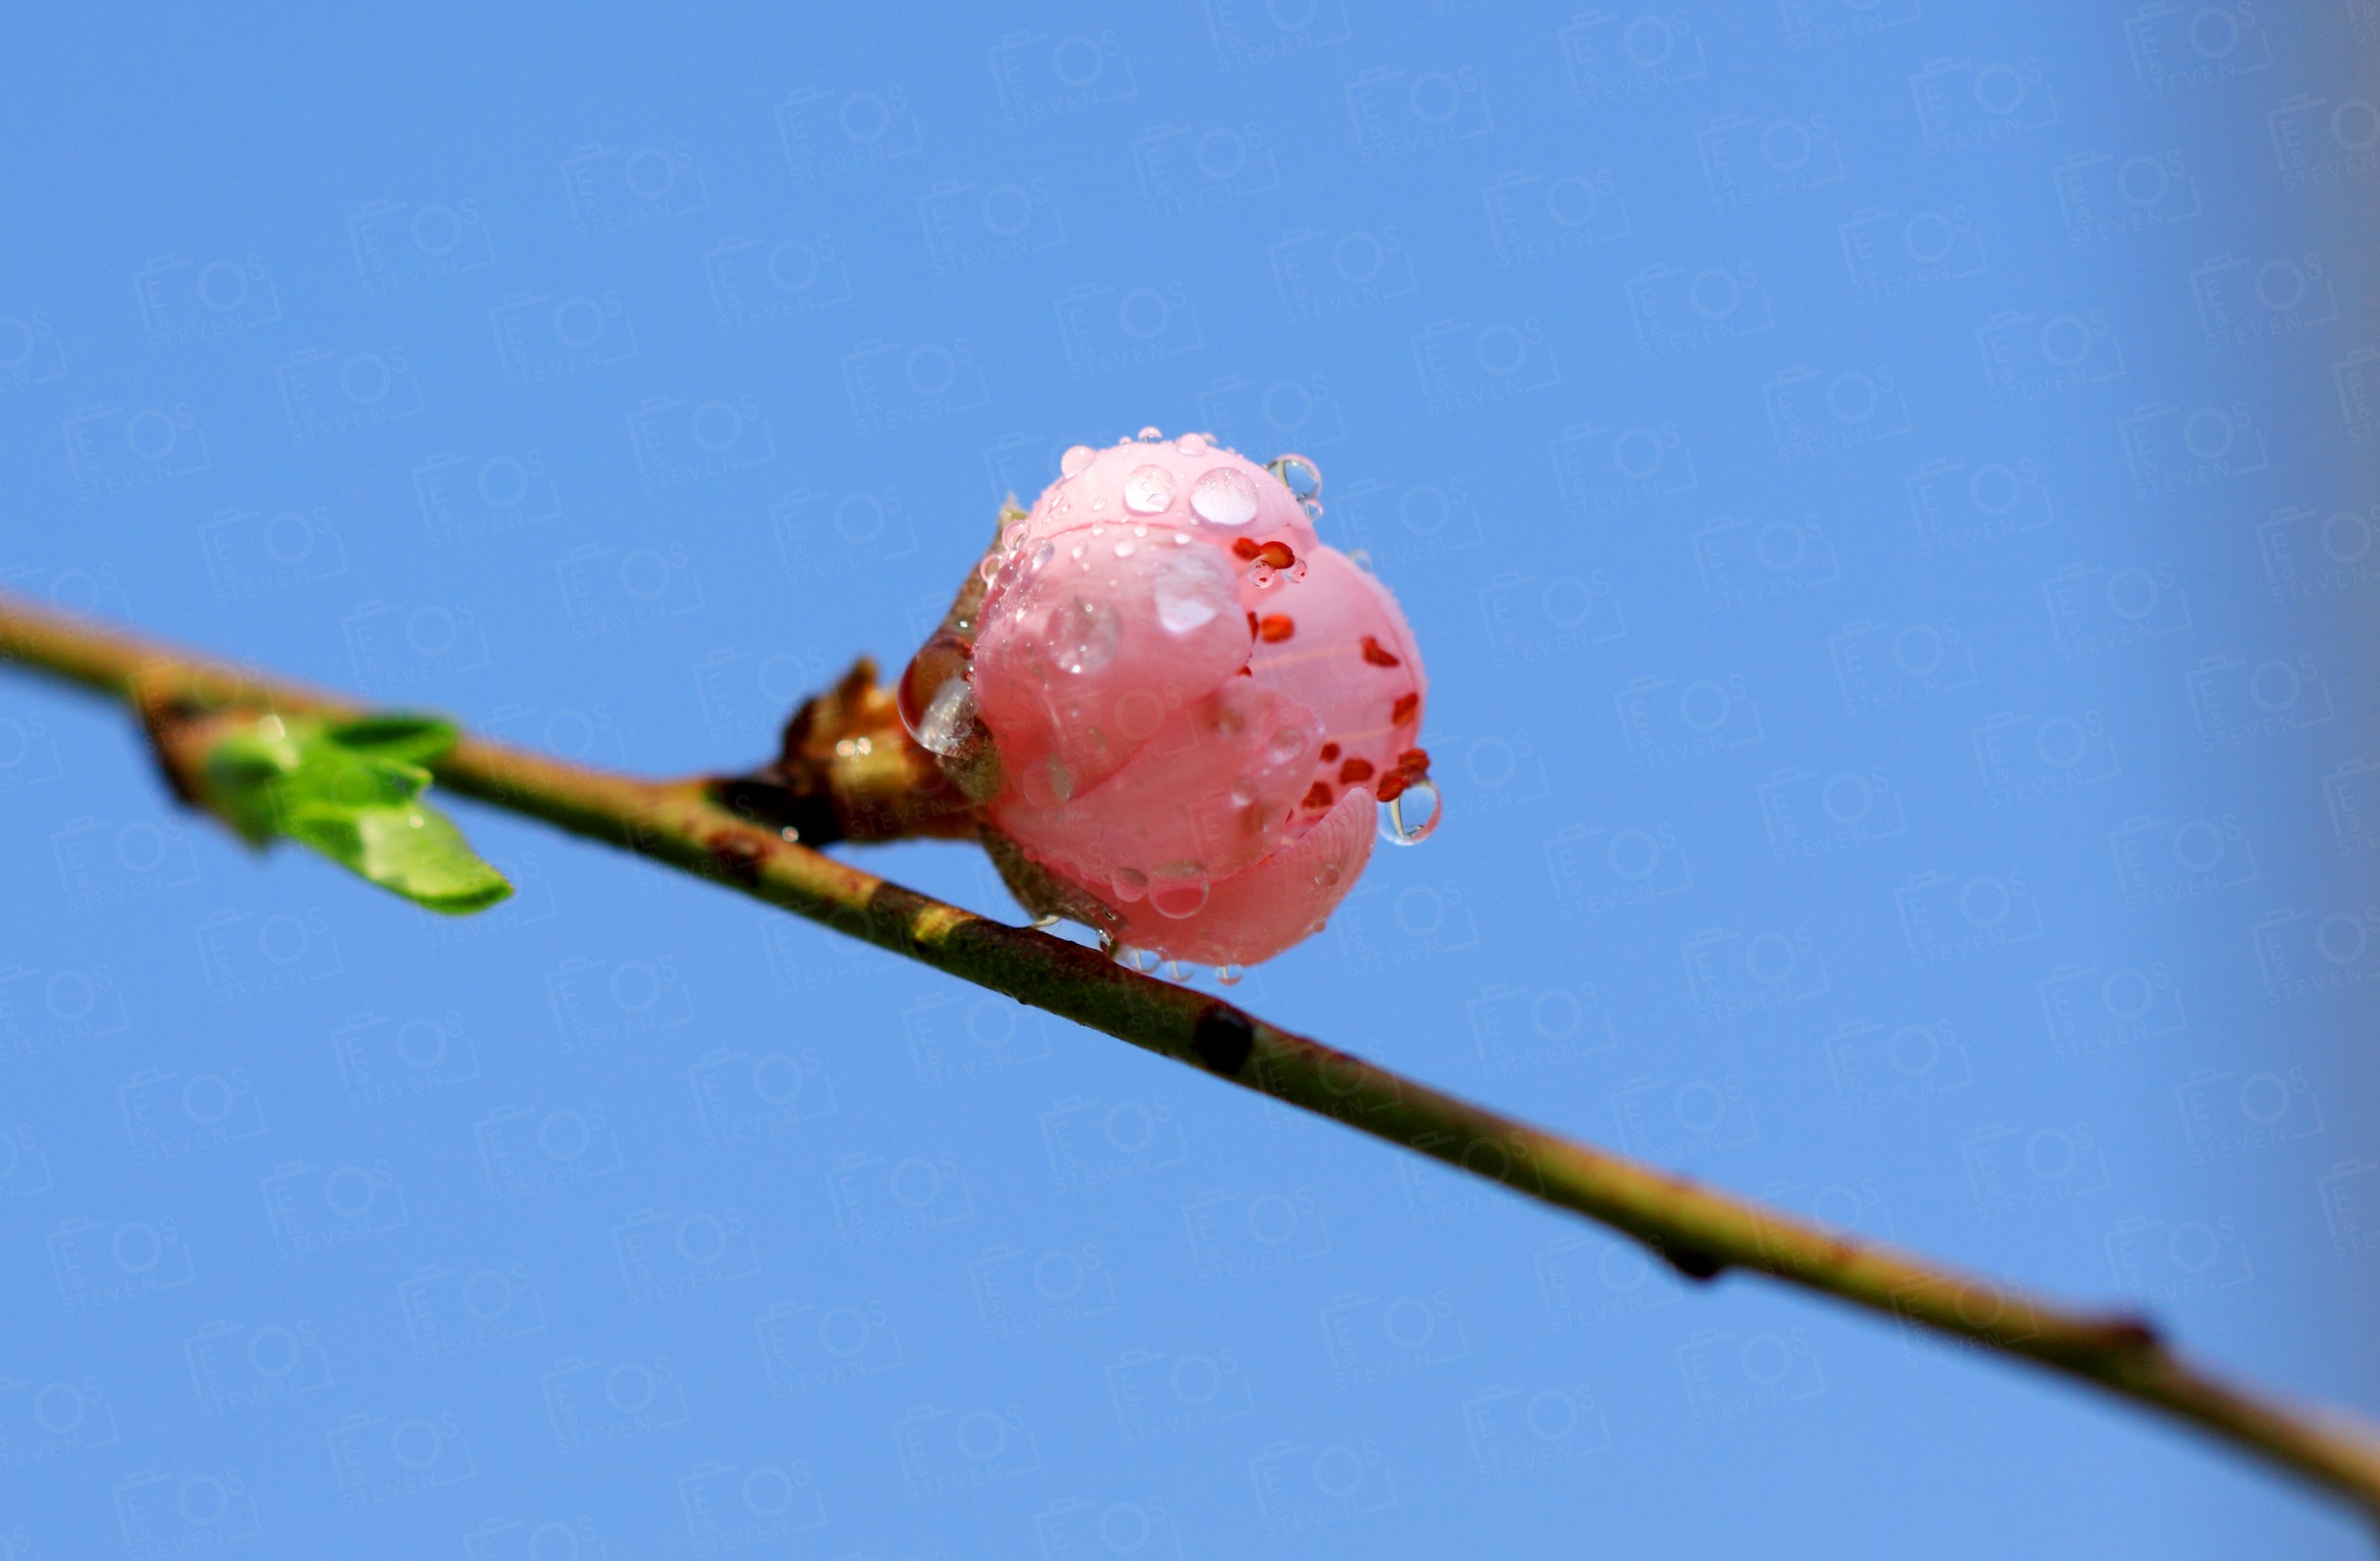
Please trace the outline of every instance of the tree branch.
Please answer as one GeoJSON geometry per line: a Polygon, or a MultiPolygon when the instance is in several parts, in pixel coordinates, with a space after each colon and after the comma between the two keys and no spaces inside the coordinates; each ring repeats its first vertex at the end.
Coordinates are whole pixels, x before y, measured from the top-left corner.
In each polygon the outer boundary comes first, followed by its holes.
{"type": "MultiPolygon", "coordinates": [[[[1686,1275],[1707,1279],[1730,1267],[1759,1273],[1996,1352],[2019,1357],[2188,1422],[2380,1518],[2380,1432],[2362,1421],[2221,1383],[2180,1358],[2138,1317],[2083,1313],[1881,1245],[1859,1240],[1500,1116],[1264,1022],[1218,998],[1148,978],[1075,943],[976,916],[830,858],[789,837],[765,793],[813,822],[801,840],[971,832],[893,740],[860,748],[855,732],[885,732],[883,696],[864,662],[788,732],[785,756],[758,777],[655,782],[599,771],[468,736],[431,767],[445,788],[710,878],[836,930],[1609,1226],[1645,1243],[1686,1275]]],[[[222,710],[359,715],[357,702],[0,598],[0,655],[131,704],[156,729],[160,710],[194,720],[222,710]]]]}

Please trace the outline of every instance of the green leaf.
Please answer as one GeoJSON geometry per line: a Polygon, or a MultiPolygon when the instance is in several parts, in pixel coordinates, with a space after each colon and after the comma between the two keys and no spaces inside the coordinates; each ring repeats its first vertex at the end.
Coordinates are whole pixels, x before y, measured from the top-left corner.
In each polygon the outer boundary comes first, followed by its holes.
{"type": "Polygon", "coordinates": [[[332,724],[322,729],[324,738],[354,753],[419,766],[427,766],[451,749],[460,738],[457,731],[450,722],[432,717],[387,712],[332,724]]]}
{"type": "Polygon", "coordinates": [[[474,853],[458,829],[440,811],[418,801],[408,805],[336,809],[310,806],[298,809],[289,820],[289,835],[373,882],[433,911],[458,915],[484,909],[510,896],[509,883],[474,853]]]}
{"type": "Polygon", "coordinates": [[[307,845],[369,880],[441,914],[460,914],[483,909],[509,896],[512,886],[473,851],[453,822],[420,798],[432,779],[425,766],[453,746],[459,735],[451,724],[430,718],[388,714],[336,723],[270,718],[219,739],[203,765],[204,787],[212,805],[245,837],[260,846],[279,836],[307,845]]]}

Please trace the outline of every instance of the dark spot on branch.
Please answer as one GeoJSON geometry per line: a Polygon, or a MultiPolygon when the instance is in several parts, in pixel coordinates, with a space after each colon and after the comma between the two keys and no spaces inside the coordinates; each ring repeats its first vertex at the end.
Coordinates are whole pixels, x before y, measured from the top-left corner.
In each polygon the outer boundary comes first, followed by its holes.
{"type": "Polygon", "coordinates": [[[1236,1077],[1246,1062],[1254,1045],[1254,1025],[1245,1014],[1217,1004],[1203,1011],[1195,1024],[1192,1047],[1199,1061],[1210,1071],[1225,1077],[1236,1077]]]}
{"type": "Polygon", "coordinates": [[[732,831],[723,831],[706,841],[710,858],[727,879],[750,887],[759,885],[769,853],[767,844],[752,836],[732,831]]]}
{"type": "Polygon", "coordinates": [[[1688,1278],[1699,1283],[1713,1280],[1729,1265],[1722,1260],[1695,1249],[1682,1246],[1667,1247],[1656,1245],[1655,1250],[1672,1268],[1688,1278]]]}

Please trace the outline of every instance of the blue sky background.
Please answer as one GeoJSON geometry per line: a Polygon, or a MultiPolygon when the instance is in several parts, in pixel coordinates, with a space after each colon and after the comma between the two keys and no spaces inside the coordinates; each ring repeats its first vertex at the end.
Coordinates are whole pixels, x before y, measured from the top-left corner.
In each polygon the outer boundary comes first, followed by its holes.
{"type": "MultiPolygon", "coordinates": [[[[1446,828],[1421,850],[1381,853],[1329,928],[1238,988],[1266,1016],[1555,1127],[2028,1286],[2149,1311],[2202,1357],[2285,1389],[2380,1409],[2373,1350],[2380,748],[2373,726],[2374,13],[2160,5],[2025,21],[1901,0],[1607,11],[1214,0],[1196,7],[884,8],[843,23],[715,7],[687,16],[195,14],[21,25],[0,154],[0,578],[9,589],[592,761],[667,775],[757,760],[788,705],[864,649],[897,665],[938,612],[1005,491],[1031,498],[1064,447],[1156,425],[1319,463],[1329,540],[1369,553],[1426,647],[1446,828]]],[[[258,860],[169,805],[119,714],[12,675],[0,680],[0,1248],[12,1276],[0,1367],[0,1555],[823,1556],[1535,1555],[2365,1555],[2338,1512],[2195,1440],[2046,1380],[1741,1277],[1690,1292],[1600,1232],[702,886],[466,805],[455,812],[521,892],[480,919],[440,922],[289,851],[258,860]]],[[[978,856],[920,845],[869,853],[868,865],[965,904],[1012,911],[978,856]]]]}

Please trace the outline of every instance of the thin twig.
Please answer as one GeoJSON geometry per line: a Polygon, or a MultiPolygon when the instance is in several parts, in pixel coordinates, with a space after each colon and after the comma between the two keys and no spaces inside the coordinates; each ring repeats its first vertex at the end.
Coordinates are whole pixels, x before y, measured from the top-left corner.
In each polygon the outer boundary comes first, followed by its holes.
{"type": "MultiPolygon", "coordinates": [[[[1858,1240],[1491,1112],[1264,1022],[1218,998],[1148,978],[1081,946],[940,902],[821,854],[714,802],[709,780],[642,781],[468,737],[433,767],[444,788],[705,877],[880,947],[1619,1229],[1699,1279],[1732,1267],[1766,1275],[1993,1351],[2022,1358],[2185,1420],[2380,1517],[2380,1434],[2368,1422],[2218,1382],[2180,1359],[2137,1317],[2082,1313],[1874,1242],[1858,1240]]],[[[359,714],[356,701],[193,656],[0,597],[0,654],[147,710],[244,708],[294,713],[359,714]]]]}

